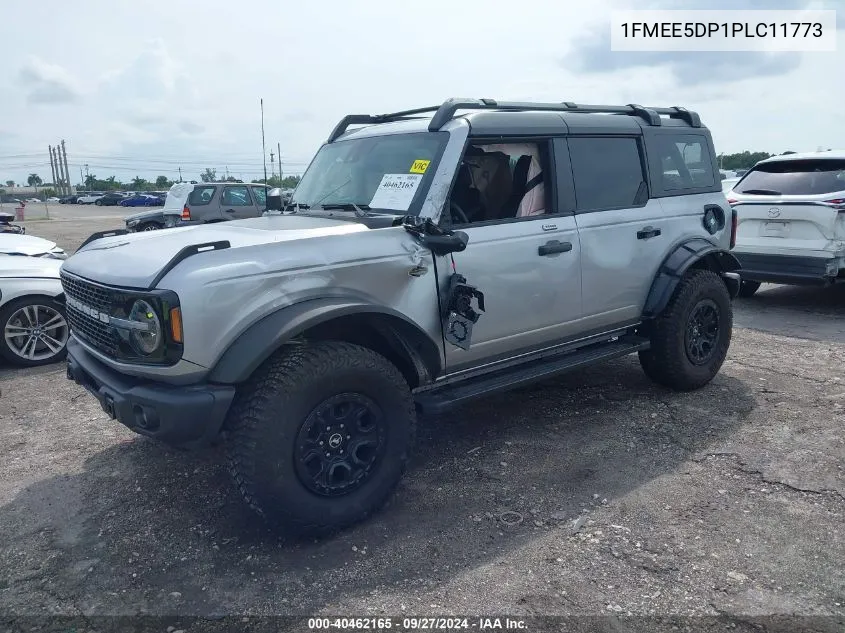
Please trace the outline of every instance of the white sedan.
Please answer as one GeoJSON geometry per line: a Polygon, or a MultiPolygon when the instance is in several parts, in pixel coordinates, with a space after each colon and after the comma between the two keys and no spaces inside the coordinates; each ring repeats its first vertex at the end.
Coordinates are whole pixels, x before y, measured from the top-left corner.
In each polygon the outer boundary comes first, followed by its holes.
{"type": "Polygon", "coordinates": [[[98,200],[103,197],[103,194],[89,194],[78,197],[77,202],[79,204],[94,204],[98,200]]]}
{"type": "Polygon", "coordinates": [[[19,366],[38,366],[58,361],[65,357],[69,330],[64,303],[60,299],[62,292],[59,271],[63,261],[51,258],[19,256],[0,254],[0,347],[0,358],[19,366]]]}
{"type": "Polygon", "coordinates": [[[22,234],[0,233],[0,255],[4,254],[37,257],[44,257],[58,259],[62,260],[67,258],[67,253],[54,242],[42,238],[22,234]]]}

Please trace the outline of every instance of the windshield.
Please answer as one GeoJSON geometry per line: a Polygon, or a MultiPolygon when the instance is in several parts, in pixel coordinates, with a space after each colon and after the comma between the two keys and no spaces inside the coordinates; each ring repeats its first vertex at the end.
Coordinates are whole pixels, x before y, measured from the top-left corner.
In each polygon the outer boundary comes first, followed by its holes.
{"type": "Polygon", "coordinates": [[[318,152],[295,191],[290,204],[298,204],[312,208],[329,207],[336,205],[355,205],[360,208],[399,214],[418,214],[426,191],[448,139],[447,132],[427,132],[360,138],[326,144],[318,152]]]}
{"type": "Polygon", "coordinates": [[[845,160],[831,159],[813,159],[809,160],[778,161],[756,165],[733,190],[739,193],[766,195],[821,195],[845,190],[845,160]]]}

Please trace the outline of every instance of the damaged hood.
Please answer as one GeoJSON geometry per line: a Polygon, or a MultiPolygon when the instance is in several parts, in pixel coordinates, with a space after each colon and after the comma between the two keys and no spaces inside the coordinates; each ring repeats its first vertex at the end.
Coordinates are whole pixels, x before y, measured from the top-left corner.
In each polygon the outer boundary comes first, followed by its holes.
{"type": "MultiPolygon", "coordinates": [[[[190,246],[226,241],[232,249],[282,242],[364,232],[369,230],[365,225],[350,220],[287,215],[265,217],[106,237],[89,243],[64,262],[62,269],[73,274],[108,285],[132,288],[148,288],[159,274],[181,250],[190,246]]],[[[192,257],[200,258],[207,254],[200,253],[192,257]]]]}
{"type": "Polygon", "coordinates": [[[1,233],[0,236],[0,254],[4,254],[19,255],[37,257],[48,255],[59,257],[64,257],[64,251],[60,248],[58,248],[55,242],[34,236],[22,234],[1,233]]]}

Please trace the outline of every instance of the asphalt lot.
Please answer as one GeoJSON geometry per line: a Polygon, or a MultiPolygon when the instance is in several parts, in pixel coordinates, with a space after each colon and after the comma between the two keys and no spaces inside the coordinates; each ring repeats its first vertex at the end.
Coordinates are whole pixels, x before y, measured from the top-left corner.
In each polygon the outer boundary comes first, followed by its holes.
{"type": "MultiPolygon", "coordinates": [[[[388,507],[368,522],[324,541],[285,542],[247,515],[215,453],[185,454],[136,436],[106,418],[92,397],[65,379],[63,365],[30,370],[0,369],[0,624],[15,614],[260,616],[269,614],[416,615],[451,614],[697,615],[731,617],[734,631],[755,630],[747,618],[771,614],[823,615],[819,630],[841,630],[845,623],[845,440],[842,433],[845,398],[845,288],[803,289],[771,286],[736,304],[736,326],[728,361],[710,387],[690,394],[674,394],[649,383],[632,357],[495,398],[421,424],[419,445],[412,467],[388,507]]],[[[121,227],[126,210],[52,206],[49,221],[27,223],[27,233],[52,239],[70,251],[93,231],[121,227]]],[[[725,622],[713,618],[698,623],[724,632],[725,622]]]]}

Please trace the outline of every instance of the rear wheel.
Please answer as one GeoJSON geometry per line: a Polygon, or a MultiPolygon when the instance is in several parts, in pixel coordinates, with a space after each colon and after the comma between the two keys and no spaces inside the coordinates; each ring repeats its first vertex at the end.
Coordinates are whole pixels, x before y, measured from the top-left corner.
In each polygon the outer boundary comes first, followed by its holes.
{"type": "Polygon", "coordinates": [[[342,342],[322,342],[283,349],[264,363],[241,389],[227,419],[227,448],[232,476],[248,506],[273,524],[293,532],[328,532],[358,522],[381,507],[402,477],[414,436],[416,417],[411,391],[398,369],[383,357],[366,348],[342,342]]]}
{"type": "Polygon", "coordinates": [[[749,298],[753,296],[761,286],[761,282],[750,281],[742,280],[739,291],[739,296],[745,298],[749,298]]]}
{"type": "Polygon", "coordinates": [[[730,295],[725,284],[718,275],[708,270],[695,270],[680,281],[668,306],[652,325],[650,349],[639,354],[641,364],[646,374],[657,383],[679,391],[693,390],[708,384],[720,369],[726,357],[732,334],[732,309],[730,295]]]}
{"type": "Polygon", "coordinates": [[[158,230],[162,228],[159,224],[153,222],[149,222],[141,225],[138,230],[141,231],[149,231],[158,230]]]}

